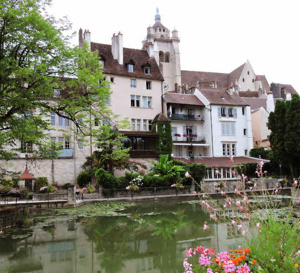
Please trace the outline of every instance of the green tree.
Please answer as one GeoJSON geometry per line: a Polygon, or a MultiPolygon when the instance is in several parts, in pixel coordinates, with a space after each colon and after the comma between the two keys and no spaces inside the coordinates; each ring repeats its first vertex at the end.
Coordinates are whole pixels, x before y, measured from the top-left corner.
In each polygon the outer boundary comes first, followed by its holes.
{"type": "Polygon", "coordinates": [[[99,127],[101,128],[97,132],[96,145],[101,148],[93,153],[92,161],[93,166],[98,169],[101,168],[113,174],[115,169],[124,169],[128,166],[129,152],[130,148],[125,148],[123,140],[124,136],[117,130],[112,128],[108,125],[104,125],[99,127]]]}
{"type": "Polygon", "coordinates": [[[1,5],[0,14],[0,153],[0,159],[10,159],[14,152],[8,147],[20,147],[20,143],[34,145],[37,157],[56,157],[55,153],[49,152],[50,146],[49,136],[45,132],[51,129],[49,122],[50,114],[54,113],[72,121],[83,135],[89,135],[91,121],[96,115],[99,119],[110,114],[105,107],[105,103],[110,93],[108,86],[105,82],[98,83],[104,78],[100,69],[99,58],[96,53],[90,52],[86,44],[81,48],[72,48],[68,46],[68,37],[63,36],[63,31],[69,28],[69,23],[65,21],[57,21],[53,17],[49,17],[45,11],[50,2],[46,0],[0,0],[1,5]],[[79,121],[85,119],[84,123],[79,121]]]}
{"type": "Polygon", "coordinates": [[[293,177],[298,177],[299,173],[300,161],[300,99],[298,95],[293,95],[292,99],[288,105],[286,113],[286,119],[285,146],[286,152],[289,157],[289,165],[292,178],[293,177]]]}
{"type": "Polygon", "coordinates": [[[272,157],[275,162],[279,165],[279,164],[284,168],[289,168],[291,176],[294,177],[297,175],[297,170],[299,169],[300,159],[299,155],[300,149],[300,135],[299,137],[300,129],[299,123],[300,117],[300,100],[298,95],[293,95],[292,100],[290,101],[277,101],[276,104],[275,111],[270,113],[268,123],[268,127],[271,131],[270,138],[269,138],[272,151],[272,157]]]}

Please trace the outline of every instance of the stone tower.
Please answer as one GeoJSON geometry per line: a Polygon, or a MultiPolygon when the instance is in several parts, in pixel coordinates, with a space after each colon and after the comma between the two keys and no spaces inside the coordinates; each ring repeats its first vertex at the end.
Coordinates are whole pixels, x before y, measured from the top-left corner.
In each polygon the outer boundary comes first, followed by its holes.
{"type": "Polygon", "coordinates": [[[181,80],[181,72],[180,59],[179,42],[178,31],[174,29],[171,34],[173,35],[170,37],[170,30],[161,23],[161,19],[158,8],[155,17],[155,24],[147,28],[147,36],[143,43],[143,49],[147,50],[150,57],[155,58],[157,63],[161,69],[164,79],[164,92],[169,91],[173,91],[180,92],[181,80]]]}

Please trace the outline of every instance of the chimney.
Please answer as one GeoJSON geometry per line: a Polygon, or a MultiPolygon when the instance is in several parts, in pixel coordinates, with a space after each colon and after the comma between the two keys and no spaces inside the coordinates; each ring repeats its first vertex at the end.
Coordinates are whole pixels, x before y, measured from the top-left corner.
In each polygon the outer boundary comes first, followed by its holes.
{"type": "Polygon", "coordinates": [[[90,49],[91,47],[91,32],[89,30],[85,30],[84,33],[84,41],[86,41],[90,49]]]}
{"type": "Polygon", "coordinates": [[[81,28],[80,27],[79,34],[79,46],[82,47],[83,45],[83,33],[81,28]]]}
{"type": "Polygon", "coordinates": [[[117,36],[114,34],[113,33],[112,42],[112,54],[114,59],[117,60],[120,65],[123,65],[123,35],[119,32],[117,36]]]}

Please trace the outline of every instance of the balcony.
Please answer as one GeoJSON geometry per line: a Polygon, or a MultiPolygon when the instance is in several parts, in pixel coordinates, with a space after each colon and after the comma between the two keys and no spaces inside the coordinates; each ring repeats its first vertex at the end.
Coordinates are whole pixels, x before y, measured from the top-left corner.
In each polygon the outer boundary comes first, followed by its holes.
{"type": "Polygon", "coordinates": [[[195,134],[186,135],[186,134],[183,135],[179,134],[175,134],[172,138],[174,144],[177,145],[182,143],[183,145],[188,143],[192,143],[205,144],[206,142],[203,136],[202,136],[195,134]]]}
{"type": "Polygon", "coordinates": [[[193,121],[200,121],[204,122],[204,118],[200,115],[184,114],[169,114],[168,117],[172,120],[176,120],[193,121]]]}
{"type": "Polygon", "coordinates": [[[62,157],[73,157],[73,149],[63,149],[59,151],[58,150],[59,154],[58,156],[59,158],[62,157]]]}

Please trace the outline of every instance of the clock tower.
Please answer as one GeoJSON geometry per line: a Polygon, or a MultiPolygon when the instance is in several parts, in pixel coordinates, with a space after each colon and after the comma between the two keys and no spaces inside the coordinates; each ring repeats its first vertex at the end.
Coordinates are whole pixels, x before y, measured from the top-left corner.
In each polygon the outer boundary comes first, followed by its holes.
{"type": "Polygon", "coordinates": [[[181,92],[180,88],[181,84],[181,76],[180,55],[179,46],[180,40],[178,36],[178,31],[174,29],[170,35],[169,29],[164,26],[161,22],[161,17],[158,8],[155,17],[155,22],[153,26],[149,26],[147,30],[147,38],[143,42],[143,49],[147,50],[150,57],[155,59],[161,71],[164,78],[163,88],[165,92],[170,91],[181,92]]]}

